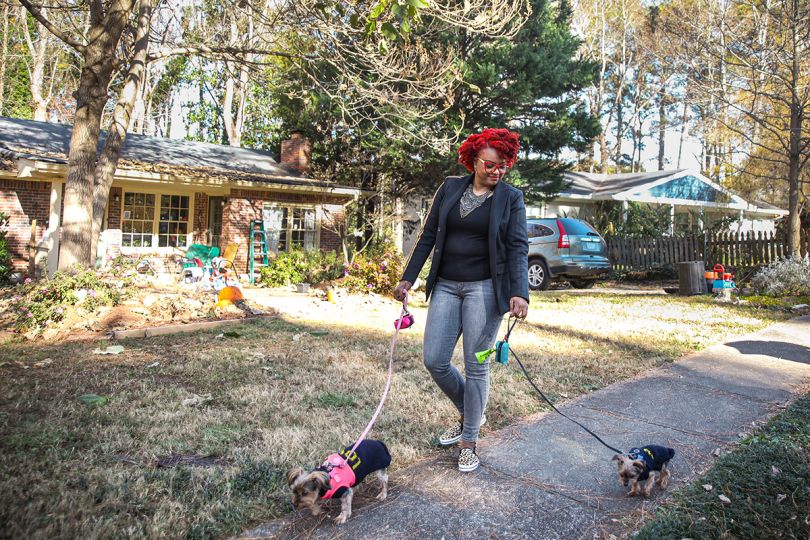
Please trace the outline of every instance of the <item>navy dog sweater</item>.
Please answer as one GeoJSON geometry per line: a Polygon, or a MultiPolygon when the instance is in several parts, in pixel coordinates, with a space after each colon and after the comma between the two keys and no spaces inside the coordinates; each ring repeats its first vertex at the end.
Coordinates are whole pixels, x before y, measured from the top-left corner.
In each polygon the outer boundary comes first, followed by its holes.
{"type": "Polygon", "coordinates": [[[674,449],[662,446],[654,445],[647,445],[640,448],[632,448],[627,454],[634,459],[642,460],[645,464],[645,469],[638,479],[641,480],[648,480],[650,471],[660,471],[664,465],[674,457],[675,453],[674,449]]]}
{"type": "MultiPolygon", "coordinates": [[[[375,471],[389,467],[392,460],[390,454],[385,444],[380,441],[366,439],[360,443],[354,453],[350,454],[353,445],[349,445],[338,453],[345,458],[348,464],[352,469],[355,475],[355,481],[354,486],[359,485],[365,478],[368,475],[375,471]]],[[[337,490],[332,497],[335,498],[340,498],[347,489],[344,487],[337,490]]]]}

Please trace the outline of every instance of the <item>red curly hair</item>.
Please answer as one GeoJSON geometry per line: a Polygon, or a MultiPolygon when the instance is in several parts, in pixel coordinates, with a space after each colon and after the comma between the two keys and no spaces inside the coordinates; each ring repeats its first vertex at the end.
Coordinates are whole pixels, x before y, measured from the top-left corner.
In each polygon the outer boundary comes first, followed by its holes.
{"type": "Polygon", "coordinates": [[[479,152],[485,148],[491,148],[497,151],[498,153],[507,163],[511,167],[516,160],[520,145],[518,141],[520,135],[505,128],[486,128],[480,133],[475,133],[471,135],[459,146],[458,151],[459,158],[458,162],[471,172],[474,170],[474,162],[479,152]]]}

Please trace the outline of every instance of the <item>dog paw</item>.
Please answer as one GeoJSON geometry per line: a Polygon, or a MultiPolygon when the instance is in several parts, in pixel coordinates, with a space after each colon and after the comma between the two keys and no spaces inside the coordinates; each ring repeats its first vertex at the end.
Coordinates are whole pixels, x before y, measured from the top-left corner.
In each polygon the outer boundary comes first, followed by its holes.
{"type": "Polygon", "coordinates": [[[340,525],[340,524],[344,524],[347,520],[349,516],[345,514],[341,513],[334,520],[335,524],[340,525]]]}

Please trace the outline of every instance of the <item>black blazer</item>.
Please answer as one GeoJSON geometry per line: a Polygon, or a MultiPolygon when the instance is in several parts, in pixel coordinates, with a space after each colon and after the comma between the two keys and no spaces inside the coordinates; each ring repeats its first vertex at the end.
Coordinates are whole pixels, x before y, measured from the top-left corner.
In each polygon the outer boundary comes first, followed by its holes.
{"type": "MultiPolygon", "coordinates": [[[[500,180],[496,186],[492,198],[489,228],[489,252],[490,268],[497,302],[501,314],[509,312],[509,299],[516,296],[529,300],[528,281],[528,245],[526,217],[523,193],[518,189],[500,180]]],[[[432,250],[433,256],[430,272],[426,282],[426,298],[429,298],[436,281],[446,237],[446,226],[448,213],[460,199],[465,189],[472,181],[473,175],[462,177],[448,177],[436,192],[426,221],[411,254],[402,279],[414,283],[432,250]]]]}

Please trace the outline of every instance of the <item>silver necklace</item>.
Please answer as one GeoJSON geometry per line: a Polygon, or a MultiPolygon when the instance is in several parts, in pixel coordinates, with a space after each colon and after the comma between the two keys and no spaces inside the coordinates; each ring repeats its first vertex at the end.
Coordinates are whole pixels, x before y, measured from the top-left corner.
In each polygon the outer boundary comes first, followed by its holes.
{"type": "Polygon", "coordinates": [[[491,196],[494,190],[490,190],[481,195],[474,195],[472,184],[469,184],[465,190],[460,200],[459,206],[460,210],[460,217],[464,218],[480,206],[491,196]]]}

